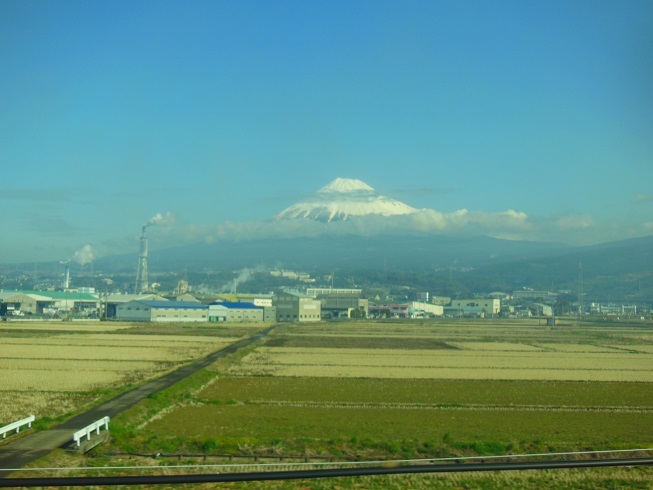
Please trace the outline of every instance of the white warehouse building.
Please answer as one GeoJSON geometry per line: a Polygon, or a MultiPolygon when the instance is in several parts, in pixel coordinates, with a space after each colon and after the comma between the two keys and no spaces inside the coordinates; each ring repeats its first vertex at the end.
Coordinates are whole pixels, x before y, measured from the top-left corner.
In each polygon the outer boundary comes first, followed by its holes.
{"type": "Polygon", "coordinates": [[[461,313],[464,315],[495,316],[500,314],[501,303],[500,299],[481,299],[476,298],[472,299],[453,299],[450,306],[446,310],[461,313]]]}
{"type": "Polygon", "coordinates": [[[122,304],[118,304],[116,308],[116,318],[120,320],[131,321],[156,322],[208,322],[209,306],[198,302],[183,301],[136,300],[122,304]]]}

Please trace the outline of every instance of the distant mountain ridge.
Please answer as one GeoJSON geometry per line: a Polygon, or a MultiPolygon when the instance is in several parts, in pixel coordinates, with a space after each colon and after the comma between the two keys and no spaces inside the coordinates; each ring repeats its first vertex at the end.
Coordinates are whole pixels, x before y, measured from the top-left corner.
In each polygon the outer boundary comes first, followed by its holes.
{"type": "MultiPolygon", "coordinates": [[[[187,269],[195,271],[286,268],[311,272],[339,271],[340,275],[351,274],[355,277],[363,271],[400,271],[407,286],[415,279],[430,277],[423,287],[445,292],[452,288],[450,282],[466,285],[471,292],[502,290],[510,291],[525,287],[547,290],[577,290],[579,278],[579,267],[582,263],[585,293],[595,300],[615,301],[627,298],[641,298],[653,289],[653,236],[583,247],[574,247],[549,243],[502,240],[488,237],[429,236],[363,236],[282,238],[198,244],[150,251],[150,271],[168,272],[187,269]]],[[[111,270],[135,270],[137,254],[103,258],[97,261],[96,268],[111,270]]]]}
{"type": "MultiPolygon", "coordinates": [[[[583,247],[548,242],[494,238],[476,230],[452,227],[453,233],[442,232],[437,226],[438,211],[414,208],[394,199],[383,196],[362,180],[337,178],[309,197],[281,211],[274,221],[249,223],[242,226],[226,227],[209,243],[203,242],[160,250],[150,249],[150,270],[169,271],[186,269],[203,270],[235,270],[252,267],[261,269],[286,268],[307,271],[400,271],[404,278],[428,276],[434,287],[448,281],[463,281],[473,292],[505,288],[534,287],[545,289],[574,289],[578,282],[580,264],[582,262],[587,288],[625,297],[633,297],[632,288],[647,290],[648,281],[653,281],[653,236],[583,247]],[[428,226],[419,226],[426,219],[428,226]]],[[[136,267],[135,254],[96,261],[124,268],[136,267]]],[[[521,221],[523,213],[508,211],[491,217],[521,221]]],[[[492,223],[482,231],[493,232],[496,228],[492,223]]],[[[450,219],[459,215],[451,212],[450,219]]]]}
{"type": "Polygon", "coordinates": [[[476,267],[538,257],[549,256],[570,251],[572,247],[551,243],[505,240],[483,236],[457,237],[442,235],[384,235],[371,237],[355,235],[337,236],[323,235],[315,237],[271,238],[219,242],[211,244],[196,244],[150,252],[150,260],[178,266],[185,264],[238,268],[255,266],[282,267],[293,267],[302,269],[329,268],[391,268],[412,270],[441,268],[454,266],[476,267]]]}

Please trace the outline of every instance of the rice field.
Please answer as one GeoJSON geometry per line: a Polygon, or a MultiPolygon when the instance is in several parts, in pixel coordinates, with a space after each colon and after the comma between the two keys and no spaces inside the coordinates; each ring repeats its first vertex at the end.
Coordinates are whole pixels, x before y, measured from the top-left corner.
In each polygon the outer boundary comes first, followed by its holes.
{"type": "Polygon", "coordinates": [[[206,403],[217,402],[227,403],[231,400],[240,400],[248,403],[299,402],[345,404],[424,406],[440,407],[445,406],[480,406],[502,408],[520,407],[604,409],[609,410],[617,407],[653,410],[653,396],[638,383],[605,382],[588,383],[533,381],[506,381],[490,382],[483,380],[458,380],[357,378],[327,378],[297,377],[293,378],[273,377],[224,377],[218,378],[198,393],[198,399],[206,403]]]}
{"type": "Polygon", "coordinates": [[[554,329],[532,323],[469,322],[452,325],[437,323],[375,323],[371,322],[282,326],[273,332],[265,344],[250,350],[229,365],[214,366],[215,378],[201,389],[153,419],[140,421],[145,451],[167,446],[173,440],[182,447],[204,447],[208,442],[222,451],[265,453],[273,448],[275,453],[347,455],[351,458],[422,457],[462,454],[649,447],[653,445],[653,341],[644,329],[588,326],[554,329]]]}
{"type": "Polygon", "coordinates": [[[367,349],[351,348],[262,347],[242,359],[240,364],[231,368],[229,375],[251,375],[374,378],[525,380],[653,382],[653,353],[627,351],[623,349],[597,350],[592,346],[586,350],[582,345],[576,344],[570,349],[568,344],[548,344],[546,350],[525,344],[500,342],[494,343],[478,342],[451,343],[458,348],[437,350],[372,348],[367,349]]]}
{"type": "MultiPolygon", "coordinates": [[[[158,453],[243,454],[267,456],[329,457],[342,460],[425,458],[552,451],[621,449],[653,446],[653,336],[646,329],[590,325],[572,328],[550,329],[533,322],[470,321],[453,323],[363,322],[280,326],[263,341],[224,359],[113,419],[111,442],[98,448],[97,452],[158,453]]],[[[111,331],[14,332],[6,337],[0,328],[0,384],[13,382],[1,374],[13,370],[23,373],[16,391],[0,393],[45,414],[56,406],[62,413],[96,401],[100,395],[91,379],[113,387],[169,369],[253,331],[172,327],[168,332],[153,324],[111,331]],[[63,380],[59,391],[47,391],[37,383],[48,372],[63,380]],[[5,348],[17,352],[34,345],[32,358],[7,356],[5,348]],[[89,355],[74,354],[85,349],[89,355]]],[[[587,470],[580,479],[558,472],[494,474],[382,477],[295,482],[313,488],[387,488],[472,488],[545,488],[557,477],[562,488],[628,488],[634,484],[644,489],[651,473],[636,469],[587,470]]],[[[277,488],[270,482],[257,484],[257,488],[277,488]]],[[[0,405],[0,420],[11,417],[0,405]]],[[[138,456],[122,456],[127,465],[138,456]]],[[[105,454],[112,465],[119,460],[105,454]]],[[[279,488],[297,488],[294,482],[279,488]]],[[[160,464],[150,457],[145,464],[160,464]]]]}
{"type": "Polygon", "coordinates": [[[0,425],[33,414],[37,416],[54,418],[97,400],[103,391],[143,381],[164,373],[182,364],[207,355],[240,339],[244,330],[241,325],[237,329],[205,327],[203,331],[197,328],[187,329],[183,326],[167,325],[166,329],[126,323],[117,324],[101,322],[85,323],[68,323],[60,322],[49,324],[21,322],[0,326],[0,425]],[[204,331],[207,335],[198,335],[204,331]]]}
{"type": "Polygon", "coordinates": [[[56,417],[58,415],[71,412],[81,407],[87,406],[98,400],[99,395],[91,393],[69,392],[56,392],[31,390],[29,391],[0,391],[0,396],[3,400],[0,404],[0,425],[14,421],[32,414],[42,416],[56,417]]]}
{"type": "Polygon", "coordinates": [[[225,440],[256,439],[264,441],[301,439],[349,441],[353,438],[381,442],[411,440],[428,441],[441,440],[446,433],[456,440],[467,441],[507,441],[524,439],[534,434],[552,444],[567,448],[580,441],[589,445],[597,445],[606,441],[617,442],[630,441],[638,447],[649,442],[650,433],[642,432],[642,425],[652,422],[652,413],[625,413],[576,411],[564,412],[553,410],[515,410],[509,411],[484,408],[465,410],[447,408],[435,409],[424,408],[366,407],[356,406],[352,407],[320,405],[269,405],[245,404],[241,405],[196,405],[180,407],[174,413],[155,420],[146,428],[158,433],[202,440],[208,434],[217,434],[225,440]]]}

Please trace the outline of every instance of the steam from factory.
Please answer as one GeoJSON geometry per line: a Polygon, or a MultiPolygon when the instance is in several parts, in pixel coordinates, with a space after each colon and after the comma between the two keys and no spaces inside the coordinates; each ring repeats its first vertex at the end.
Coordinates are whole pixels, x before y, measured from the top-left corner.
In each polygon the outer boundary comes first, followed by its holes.
{"type": "Polygon", "coordinates": [[[79,250],[74,253],[71,259],[64,260],[60,261],[60,264],[64,265],[64,278],[62,284],[62,289],[66,290],[70,288],[70,262],[73,261],[77,263],[82,266],[91,263],[95,257],[95,253],[91,245],[87,244],[79,250]]]}
{"type": "Polygon", "coordinates": [[[147,228],[154,225],[164,225],[171,224],[174,220],[173,216],[169,213],[164,214],[158,213],[156,215],[144,223],[142,227],[142,232],[140,240],[140,248],[135,287],[135,291],[138,295],[149,290],[148,267],[147,263],[148,257],[148,240],[145,234],[147,228]]]}

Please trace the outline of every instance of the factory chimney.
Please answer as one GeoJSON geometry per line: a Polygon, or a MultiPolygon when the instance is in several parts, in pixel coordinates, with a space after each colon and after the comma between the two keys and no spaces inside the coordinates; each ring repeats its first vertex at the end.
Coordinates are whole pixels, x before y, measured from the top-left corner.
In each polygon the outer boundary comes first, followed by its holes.
{"type": "Polygon", "coordinates": [[[135,288],[135,293],[140,294],[145,292],[149,289],[148,278],[147,260],[148,254],[148,241],[145,232],[147,225],[142,226],[142,234],[140,240],[140,251],[137,272],[135,288]]]}
{"type": "Polygon", "coordinates": [[[142,233],[140,241],[140,250],[137,273],[135,288],[135,293],[140,294],[148,291],[149,289],[147,264],[148,250],[148,241],[145,235],[146,230],[149,226],[156,225],[166,225],[170,224],[174,221],[174,217],[169,213],[164,214],[158,213],[146,222],[142,227],[142,233]]]}
{"type": "Polygon", "coordinates": [[[70,260],[60,260],[59,264],[64,266],[64,274],[61,286],[62,290],[65,291],[69,289],[70,285],[70,268],[69,266],[70,260]]]}
{"type": "Polygon", "coordinates": [[[63,290],[65,291],[69,289],[70,285],[70,269],[69,264],[70,263],[66,262],[65,267],[64,279],[63,284],[63,290]]]}

